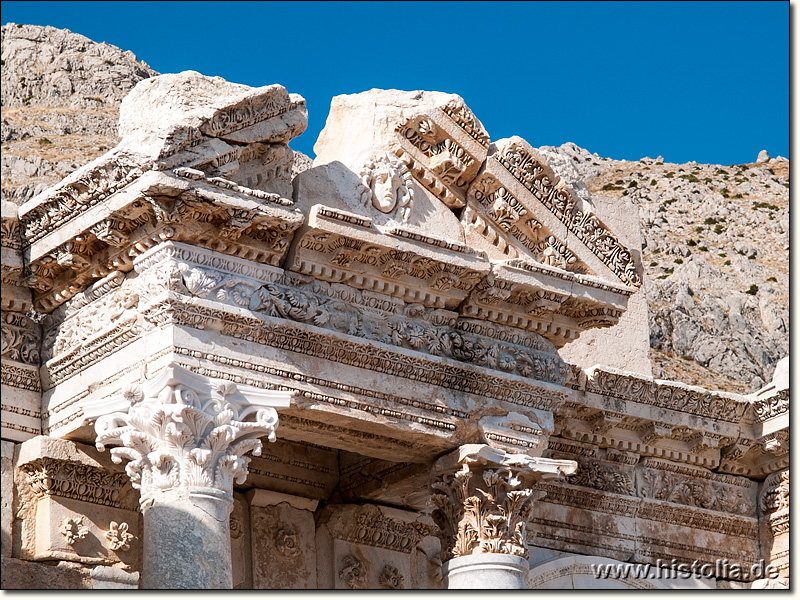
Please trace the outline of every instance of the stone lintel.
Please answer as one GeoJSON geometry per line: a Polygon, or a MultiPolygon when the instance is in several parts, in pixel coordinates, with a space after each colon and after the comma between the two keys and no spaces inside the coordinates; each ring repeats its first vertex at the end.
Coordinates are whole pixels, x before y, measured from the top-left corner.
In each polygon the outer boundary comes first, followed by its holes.
{"type": "Polygon", "coordinates": [[[319,500],[302,497],[264,489],[254,489],[246,494],[249,505],[258,507],[273,506],[283,503],[286,503],[299,510],[305,510],[314,512],[319,503],[319,500]]]}

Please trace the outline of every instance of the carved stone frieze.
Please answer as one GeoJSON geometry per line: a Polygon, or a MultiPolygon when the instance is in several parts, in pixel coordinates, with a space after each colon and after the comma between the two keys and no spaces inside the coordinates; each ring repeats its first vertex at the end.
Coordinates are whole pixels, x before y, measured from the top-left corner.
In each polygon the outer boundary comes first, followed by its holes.
{"type": "Polygon", "coordinates": [[[372,220],[345,212],[316,205],[311,210],[309,221],[310,228],[298,239],[288,257],[286,268],[325,281],[345,283],[351,286],[390,295],[411,303],[420,303],[437,308],[455,308],[489,269],[486,259],[460,245],[418,234],[395,227],[382,231],[372,225],[372,220]]]}
{"type": "Polygon", "coordinates": [[[567,478],[567,483],[627,496],[636,496],[633,473],[618,465],[579,458],[577,473],[567,478]]]}
{"type": "MultiPolygon", "coordinates": [[[[27,367],[23,365],[13,365],[3,361],[1,367],[2,385],[7,385],[11,387],[29,390],[33,392],[42,392],[41,380],[38,369],[33,367],[27,367]]],[[[4,404],[3,410],[7,410],[4,404]]],[[[35,411],[40,415],[39,411],[35,411]]]]}
{"type": "Polygon", "coordinates": [[[567,271],[582,273],[591,273],[589,267],[575,255],[572,250],[537,219],[530,208],[518,199],[489,172],[483,172],[472,183],[467,193],[467,201],[471,213],[462,215],[462,223],[473,228],[488,242],[510,258],[527,255],[530,260],[567,271]]]}
{"type": "Polygon", "coordinates": [[[652,499],[738,515],[755,516],[754,494],[751,489],[721,484],[711,478],[705,480],[659,469],[644,469],[639,474],[640,478],[638,491],[640,496],[652,499]]]}
{"type": "Polygon", "coordinates": [[[563,391],[537,387],[534,380],[526,381],[516,380],[510,381],[506,378],[469,368],[450,365],[443,369],[441,362],[415,357],[372,346],[367,354],[362,344],[338,337],[302,330],[279,323],[271,323],[258,319],[249,319],[239,316],[234,320],[222,311],[211,311],[186,303],[170,302],[154,306],[146,317],[157,323],[168,322],[193,326],[200,324],[210,326],[223,320],[222,330],[223,334],[279,348],[364,368],[378,372],[486,396],[520,405],[544,409],[549,409],[557,399],[565,396],[563,391]]]}
{"type": "Polygon", "coordinates": [[[127,285],[120,286],[71,314],[59,322],[54,323],[45,336],[46,340],[44,347],[46,352],[45,360],[84,346],[90,338],[116,330],[120,332],[127,330],[136,335],[139,331],[138,323],[139,318],[138,311],[139,295],[136,287],[131,281],[127,285]]]}
{"type": "Polygon", "coordinates": [[[24,229],[24,242],[26,246],[35,242],[55,230],[134,181],[148,169],[148,165],[125,153],[112,151],[83,171],[55,186],[22,207],[20,211],[20,219],[24,229]]]}
{"type": "Polygon", "coordinates": [[[621,244],[613,233],[602,223],[598,217],[584,207],[573,191],[563,184],[560,179],[537,155],[536,151],[520,138],[513,138],[497,143],[499,149],[488,158],[500,165],[539,203],[551,212],[553,216],[593,254],[625,284],[636,287],[641,286],[641,279],[630,251],[621,244]]]}
{"type": "MultiPolygon", "coordinates": [[[[294,286],[286,287],[276,284],[268,284],[253,292],[248,309],[270,315],[307,323],[335,331],[438,356],[442,356],[540,380],[562,384],[568,373],[549,342],[540,337],[536,349],[503,343],[442,324],[453,320],[445,311],[427,308],[420,304],[408,304],[400,314],[390,315],[376,310],[368,311],[294,286]]],[[[529,339],[537,335],[531,332],[529,339]]]]}
{"type": "Polygon", "coordinates": [[[643,502],[636,497],[616,495],[592,488],[568,488],[554,484],[544,483],[539,486],[548,493],[542,503],[569,506],[585,510],[590,506],[593,513],[608,514],[618,518],[640,518],[655,522],[688,527],[715,532],[725,535],[753,539],[757,536],[757,523],[754,519],[740,515],[727,516],[715,511],[709,511],[684,505],[674,505],[661,502],[643,502]]]}
{"type": "Polygon", "coordinates": [[[104,402],[83,406],[88,418],[96,417],[97,447],[102,451],[108,443],[118,443],[122,446],[111,450],[113,460],[118,463],[127,458],[126,470],[134,487],[141,490],[141,503],[146,506],[161,490],[182,489],[213,489],[231,496],[234,482],[243,483],[246,478],[249,458],[243,455],[250,451],[260,453],[262,435],[274,441],[278,418],[274,406],[287,406],[289,394],[275,392],[249,391],[246,399],[233,383],[208,379],[171,365],[142,386],[127,387],[111,404],[104,402]]]}
{"type": "Polygon", "coordinates": [[[759,423],[786,413],[789,411],[789,388],[779,391],[772,396],[754,401],[753,404],[755,420],[759,423]]]}
{"type": "Polygon", "coordinates": [[[1,318],[2,328],[2,347],[0,353],[4,361],[11,360],[19,363],[38,366],[40,361],[41,326],[25,315],[18,312],[4,311],[1,318]]]}
{"type": "Polygon", "coordinates": [[[126,494],[128,485],[126,475],[121,473],[112,473],[93,466],[46,456],[43,456],[21,466],[20,471],[26,475],[31,490],[35,498],[42,498],[51,496],[82,501],[111,507],[127,509],[133,508],[126,494]]]}
{"type": "Polygon", "coordinates": [[[488,147],[490,143],[490,137],[476,117],[466,106],[460,99],[453,99],[442,107],[442,111],[456,124],[470,136],[483,146],[488,147]]]}
{"type": "Polygon", "coordinates": [[[477,319],[506,324],[513,327],[536,332],[550,340],[556,347],[560,347],[578,337],[583,330],[595,327],[605,327],[615,324],[627,305],[628,293],[619,287],[602,283],[596,278],[567,272],[541,264],[516,259],[492,266],[492,272],[475,287],[465,303],[459,309],[462,315],[477,319]]]}
{"type": "Polygon", "coordinates": [[[30,250],[30,261],[23,272],[24,284],[37,290],[36,302],[46,310],[50,311],[99,279],[115,270],[128,271],[132,268],[132,259],[165,239],[185,240],[194,244],[263,263],[276,264],[283,259],[294,231],[301,223],[302,217],[298,211],[287,207],[291,202],[265,192],[258,192],[259,198],[243,193],[236,184],[221,186],[219,181],[192,181],[191,186],[182,178],[168,173],[150,171],[123,193],[117,194],[102,214],[92,210],[85,220],[62,225],[56,234],[34,242],[30,250]]]}
{"type": "Polygon", "coordinates": [[[380,548],[406,554],[411,554],[423,538],[434,533],[434,528],[426,523],[415,521],[407,521],[387,515],[377,505],[367,504],[365,505],[346,505],[339,507],[328,522],[328,528],[332,536],[336,539],[355,544],[380,548]]]}
{"type": "Polygon", "coordinates": [[[454,97],[445,104],[411,116],[398,123],[395,130],[396,138],[392,150],[408,167],[418,182],[450,208],[464,207],[465,193],[470,181],[474,178],[485,158],[490,139],[480,123],[459,97],[454,97]]]}
{"type": "Polygon", "coordinates": [[[587,391],[603,395],[701,416],[714,418],[727,422],[738,423],[742,418],[748,404],[743,397],[722,392],[712,392],[679,384],[667,382],[657,382],[647,378],[604,367],[588,369],[587,391]]]}
{"type": "Polygon", "coordinates": [[[478,444],[463,446],[457,451],[439,459],[434,466],[431,501],[435,507],[432,515],[440,531],[444,560],[472,554],[489,553],[501,553],[528,557],[528,550],[525,529],[533,501],[543,495],[534,488],[540,480],[555,479],[575,472],[575,462],[545,459],[513,454],[478,444]]]}

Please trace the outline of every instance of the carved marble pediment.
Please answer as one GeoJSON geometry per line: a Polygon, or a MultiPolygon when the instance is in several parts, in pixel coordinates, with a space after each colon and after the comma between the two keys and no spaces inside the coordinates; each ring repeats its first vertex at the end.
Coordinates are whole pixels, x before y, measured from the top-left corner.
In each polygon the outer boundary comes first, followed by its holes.
{"type": "Polygon", "coordinates": [[[371,219],[320,205],[312,207],[307,228],[298,233],[294,247],[287,260],[286,268],[327,281],[346,283],[356,288],[376,291],[401,298],[407,302],[418,303],[437,308],[455,309],[473,288],[489,271],[489,264],[485,258],[462,244],[431,237],[400,226],[377,228],[371,219]]]}
{"type": "Polygon", "coordinates": [[[18,278],[35,292],[35,306],[48,312],[114,270],[131,271],[133,257],[166,239],[186,242],[268,264],[278,264],[287,252],[291,235],[302,220],[298,211],[291,208],[293,151],[285,144],[304,130],[308,119],[304,100],[279,85],[253,88],[188,72],[142,81],[122,103],[120,121],[121,144],[23,205],[18,211],[24,267],[18,278]]]}
{"type": "Polygon", "coordinates": [[[417,259],[406,252],[393,252],[392,268],[373,269],[364,280],[365,263],[374,259],[362,249],[369,238],[371,249],[398,247],[398,235],[432,245],[444,277],[454,263],[453,250],[483,263],[480,279],[465,285],[452,277],[413,282],[424,298],[426,286],[435,302],[442,302],[435,287],[448,284],[464,293],[444,298],[444,306],[458,311],[462,317],[493,322],[539,333],[561,348],[586,329],[616,325],[640,279],[632,255],[545,162],[544,158],[519,137],[491,143],[488,133],[460,97],[441,93],[374,90],[334,99],[329,118],[316,146],[315,166],[298,177],[295,197],[298,207],[308,215],[307,226],[297,238],[286,268],[337,281],[356,281],[356,286],[407,298],[408,275],[417,259]],[[332,235],[330,222],[347,223],[348,239],[332,235]],[[341,271],[356,266],[361,275],[341,271]]]}
{"type": "Polygon", "coordinates": [[[503,256],[510,258],[520,257],[568,271],[595,275],[603,279],[620,282],[627,286],[637,287],[642,283],[631,254],[593,212],[592,207],[580,199],[569,186],[563,183],[538,152],[520,137],[513,137],[495,142],[490,148],[485,166],[481,173],[471,184],[467,194],[467,207],[461,220],[481,236],[503,256]]]}

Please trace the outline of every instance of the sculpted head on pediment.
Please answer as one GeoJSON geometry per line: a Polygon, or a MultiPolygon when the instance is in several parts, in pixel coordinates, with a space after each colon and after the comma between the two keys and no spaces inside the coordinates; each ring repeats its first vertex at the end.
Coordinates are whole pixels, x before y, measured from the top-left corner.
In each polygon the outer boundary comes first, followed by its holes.
{"type": "Polygon", "coordinates": [[[393,154],[379,150],[372,150],[363,154],[361,160],[356,162],[361,164],[359,171],[362,188],[361,201],[366,207],[370,207],[382,213],[396,217],[400,222],[407,222],[412,208],[414,193],[411,175],[407,167],[393,154]]]}

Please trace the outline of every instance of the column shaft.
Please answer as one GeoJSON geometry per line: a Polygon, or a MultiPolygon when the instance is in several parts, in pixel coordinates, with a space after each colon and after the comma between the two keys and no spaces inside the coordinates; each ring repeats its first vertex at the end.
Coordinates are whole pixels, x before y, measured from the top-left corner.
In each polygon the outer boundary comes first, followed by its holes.
{"type": "Polygon", "coordinates": [[[142,587],[146,589],[232,589],[232,574],[229,517],[233,503],[226,498],[204,497],[179,491],[161,493],[143,512],[144,529],[142,587]]]}

